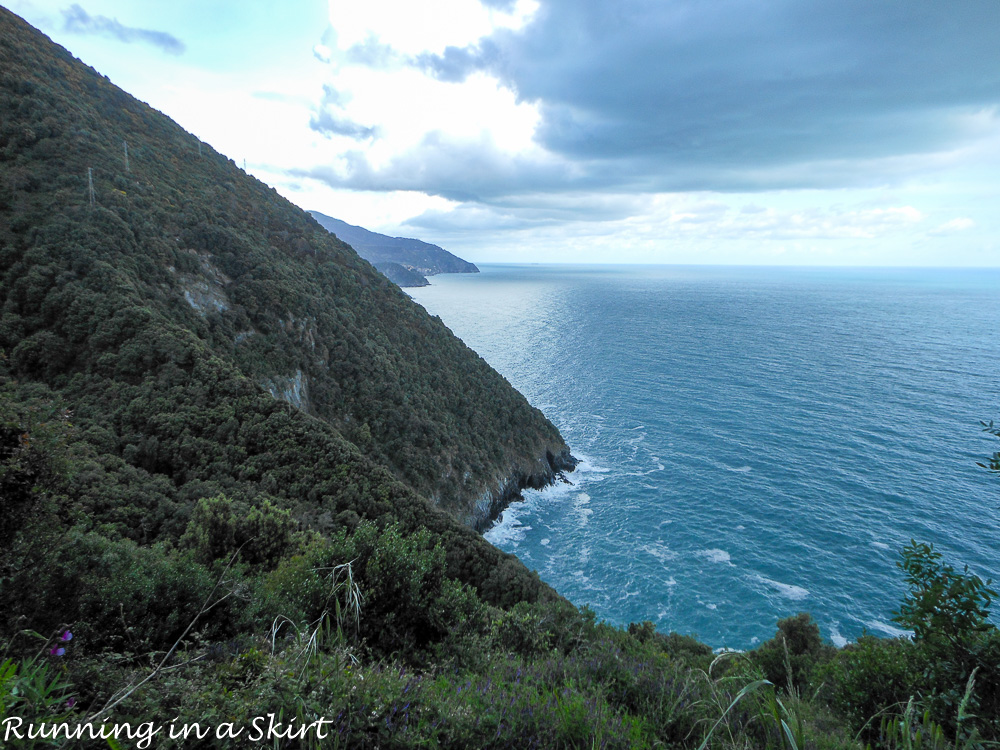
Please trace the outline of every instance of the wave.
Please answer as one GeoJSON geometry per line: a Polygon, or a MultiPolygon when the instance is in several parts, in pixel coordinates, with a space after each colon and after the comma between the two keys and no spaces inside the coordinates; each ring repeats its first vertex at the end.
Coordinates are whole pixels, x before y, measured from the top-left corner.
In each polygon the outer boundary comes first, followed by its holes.
{"type": "MultiPolygon", "coordinates": [[[[579,463],[572,473],[570,482],[557,482],[539,490],[526,489],[522,491],[523,500],[510,504],[483,535],[486,540],[500,548],[517,548],[532,527],[526,522],[543,507],[550,504],[561,504],[575,497],[574,505],[580,516],[580,526],[586,525],[588,518],[594,512],[585,506],[590,503],[590,496],[581,490],[589,482],[602,481],[610,469],[596,465],[588,456],[577,456],[579,463]]],[[[544,541],[546,547],[549,540],[544,541]]]]}
{"type": "Polygon", "coordinates": [[[677,557],[677,554],[671,550],[664,544],[660,542],[643,545],[640,550],[648,553],[654,557],[662,563],[664,563],[677,557]]]}
{"type": "Polygon", "coordinates": [[[865,626],[870,629],[877,631],[894,638],[909,637],[913,635],[912,631],[906,630],[884,622],[876,620],[865,621],[865,626]]]}
{"type": "Polygon", "coordinates": [[[835,624],[830,627],[830,641],[838,648],[842,648],[847,645],[848,639],[840,634],[836,624],[835,624]]]}
{"type": "Polygon", "coordinates": [[[754,579],[764,584],[775,591],[784,598],[798,601],[806,598],[811,594],[808,590],[802,587],[790,584],[787,584],[772,580],[759,575],[753,575],[754,579]]]}
{"type": "Polygon", "coordinates": [[[696,551],[694,554],[699,557],[701,557],[712,563],[722,563],[731,564],[731,556],[727,551],[719,549],[707,549],[696,551]]]}

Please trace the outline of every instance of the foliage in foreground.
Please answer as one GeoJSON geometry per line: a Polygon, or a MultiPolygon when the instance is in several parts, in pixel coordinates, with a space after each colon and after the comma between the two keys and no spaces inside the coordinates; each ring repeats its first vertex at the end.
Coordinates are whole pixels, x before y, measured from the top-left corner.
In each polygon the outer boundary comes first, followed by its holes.
{"type": "MultiPolygon", "coordinates": [[[[31,428],[9,421],[0,475],[25,522],[9,533],[0,579],[0,716],[34,723],[129,727],[135,735],[117,737],[120,746],[139,746],[143,732],[160,727],[154,747],[190,747],[194,734],[229,724],[244,731],[237,739],[202,738],[201,744],[252,748],[270,727],[274,747],[803,748],[980,748],[1000,740],[1000,636],[987,617],[994,593],[987,582],[948,566],[931,546],[914,543],[905,548],[900,565],[910,586],[896,620],[914,632],[913,639],[864,638],[840,650],[823,642],[817,625],[804,613],[779,621],[776,636],[752,652],[716,654],[692,638],[658,633],[650,622],[619,628],[596,622],[593,614],[558,599],[498,606],[450,576],[445,550],[431,532],[360,520],[326,537],[300,528],[286,511],[266,503],[249,508],[221,493],[201,500],[173,541],[144,545],[75,513],[71,489],[92,460],[75,441],[73,426],[39,401],[31,428]]],[[[12,738],[10,747],[42,747],[47,741],[12,738]]]]}

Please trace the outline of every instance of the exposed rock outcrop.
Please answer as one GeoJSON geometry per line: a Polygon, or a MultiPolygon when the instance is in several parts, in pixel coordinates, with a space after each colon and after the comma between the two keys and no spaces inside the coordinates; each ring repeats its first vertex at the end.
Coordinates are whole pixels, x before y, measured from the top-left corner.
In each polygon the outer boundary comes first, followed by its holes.
{"type": "Polygon", "coordinates": [[[555,454],[547,450],[544,460],[539,459],[530,467],[520,466],[504,477],[498,480],[495,486],[480,495],[467,521],[472,527],[481,532],[489,528],[507,507],[514,502],[523,500],[522,489],[541,489],[558,481],[570,481],[565,477],[565,472],[572,472],[579,462],[570,453],[567,447],[555,454]]]}

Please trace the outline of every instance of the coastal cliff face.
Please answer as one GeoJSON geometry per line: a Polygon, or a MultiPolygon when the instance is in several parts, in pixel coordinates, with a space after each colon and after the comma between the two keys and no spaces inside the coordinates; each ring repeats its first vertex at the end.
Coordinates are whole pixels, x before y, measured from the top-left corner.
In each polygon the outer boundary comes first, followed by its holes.
{"type": "Polygon", "coordinates": [[[0,109],[4,114],[0,130],[0,345],[15,379],[52,389],[70,407],[98,450],[119,457],[134,469],[167,478],[184,514],[198,498],[225,488],[250,498],[264,492],[305,521],[331,517],[330,497],[343,495],[339,510],[365,508],[360,517],[386,517],[385,497],[398,493],[358,480],[359,466],[377,467],[458,522],[482,528],[515,493],[513,488],[542,485],[573,464],[555,426],[442,324],[307,215],[162,115],[117,88],[4,9],[0,9],[0,109]],[[323,491],[275,464],[273,456],[284,453],[261,430],[268,417],[230,407],[241,398],[268,398],[302,416],[292,419],[303,435],[315,430],[340,444],[345,456],[329,470],[348,492],[323,491]]]}
{"type": "Polygon", "coordinates": [[[486,531],[510,504],[523,499],[521,491],[525,489],[541,489],[558,481],[569,481],[564,474],[574,470],[578,462],[570,453],[568,448],[563,447],[557,454],[547,451],[544,462],[540,459],[519,466],[496,478],[489,488],[481,493],[466,522],[479,532],[486,531]]]}

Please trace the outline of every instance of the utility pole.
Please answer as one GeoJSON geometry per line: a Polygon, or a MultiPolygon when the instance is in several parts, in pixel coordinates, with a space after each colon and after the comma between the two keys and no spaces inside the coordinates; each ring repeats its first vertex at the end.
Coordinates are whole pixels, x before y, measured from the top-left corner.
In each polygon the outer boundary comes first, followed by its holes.
{"type": "Polygon", "coordinates": [[[198,146],[198,154],[200,158],[202,155],[202,146],[200,141],[199,139],[198,146]]]}
{"type": "Polygon", "coordinates": [[[123,141],[124,148],[124,152],[125,166],[126,172],[130,172],[129,164],[128,153],[127,141],[123,141]]]}
{"type": "Polygon", "coordinates": [[[95,194],[93,184],[92,172],[92,168],[88,167],[88,183],[89,201],[91,206],[94,206],[95,202],[95,194]]]}

